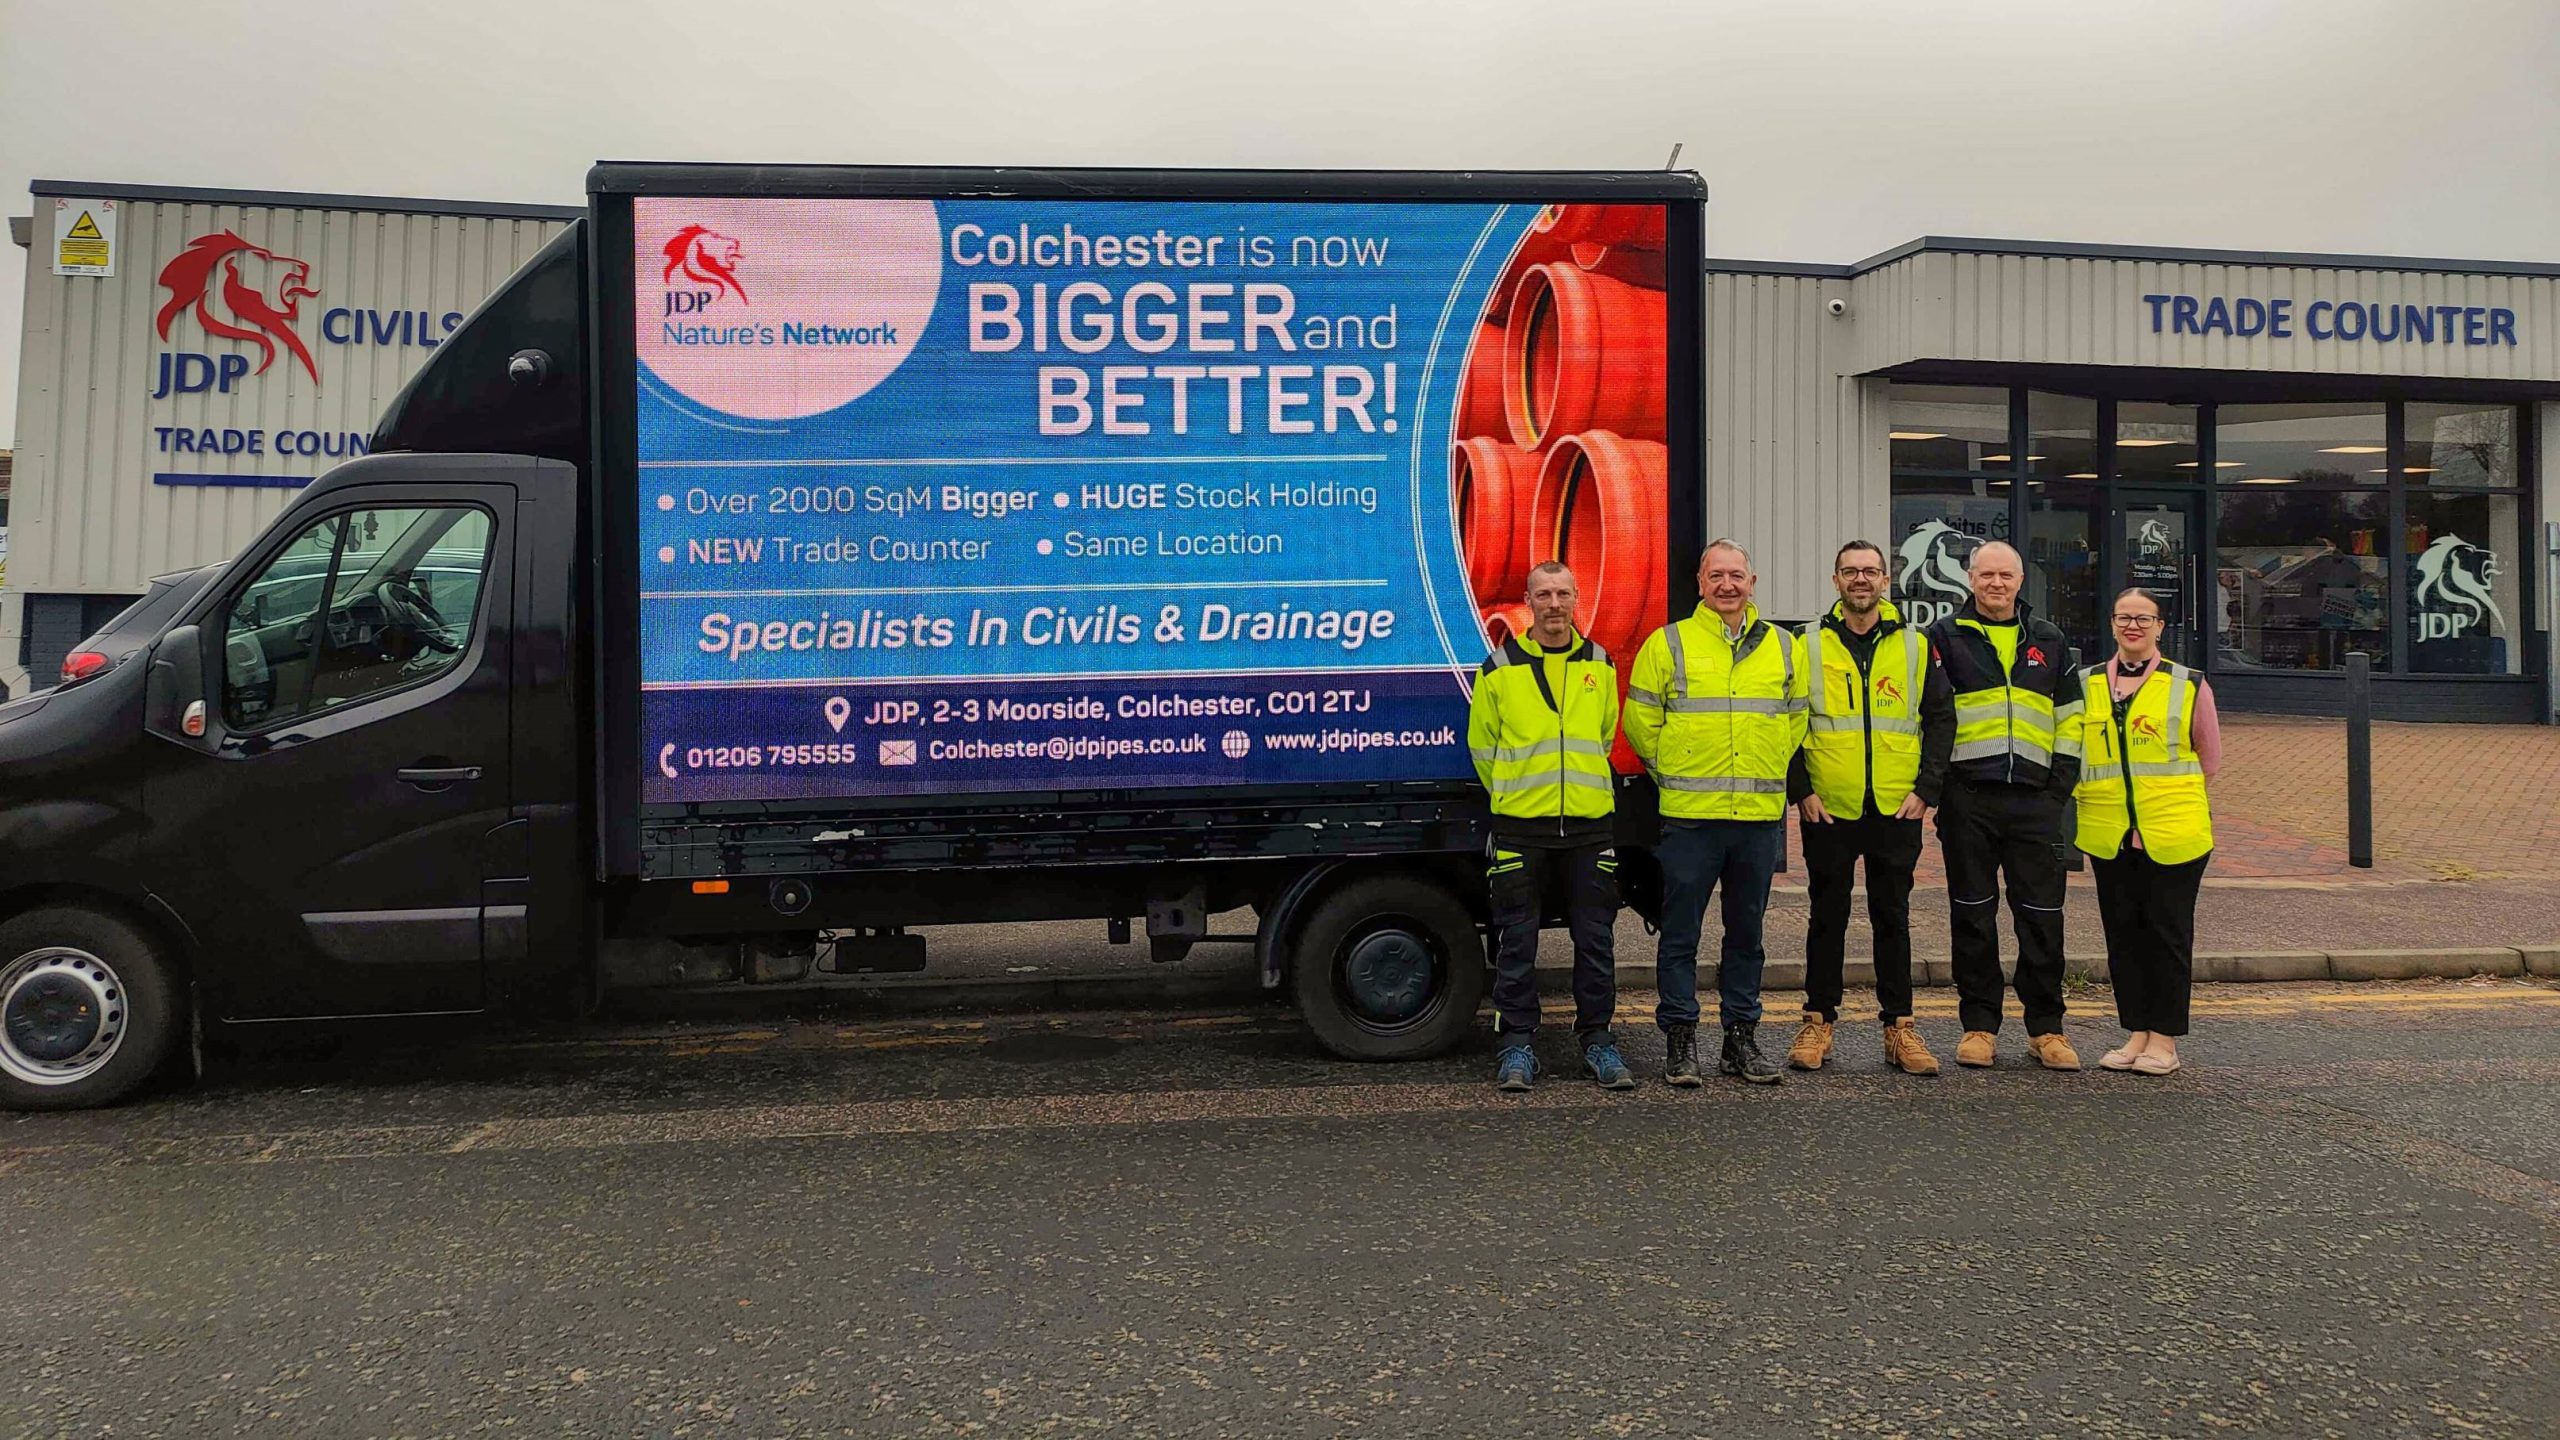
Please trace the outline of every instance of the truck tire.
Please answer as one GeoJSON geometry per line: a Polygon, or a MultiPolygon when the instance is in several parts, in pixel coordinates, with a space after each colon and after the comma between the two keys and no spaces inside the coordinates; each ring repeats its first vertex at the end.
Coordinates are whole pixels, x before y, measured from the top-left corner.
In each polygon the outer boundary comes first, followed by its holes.
{"type": "Polygon", "coordinates": [[[1340,1058],[1369,1061],[1407,1060],[1432,1056],[1449,1049],[1469,1032],[1488,983],[1483,944],[1475,919],[1465,905],[1440,886],[1416,877],[1382,877],[1349,883],[1320,902],[1305,920],[1291,949],[1292,984],[1300,1012],[1320,1044],[1340,1058]]]}
{"type": "Polygon", "coordinates": [[[71,906],[30,911],[0,924],[0,1106],[13,1110],[66,1110],[108,1105],[129,1095],[161,1069],[181,1030],[174,976],[162,948],[133,925],[111,915],[71,906]]]}

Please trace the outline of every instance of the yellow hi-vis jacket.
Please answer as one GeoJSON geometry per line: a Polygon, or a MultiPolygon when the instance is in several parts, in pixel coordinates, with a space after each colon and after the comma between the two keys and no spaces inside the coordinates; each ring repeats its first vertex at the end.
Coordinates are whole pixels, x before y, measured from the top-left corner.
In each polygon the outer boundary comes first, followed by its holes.
{"type": "Polygon", "coordinates": [[[1856,820],[1864,811],[1871,792],[1879,814],[1892,816],[1916,787],[1922,768],[1922,703],[1928,672],[1929,645],[1923,633],[1902,624],[1898,610],[1888,601],[1879,603],[1879,625],[1892,627],[1877,637],[1869,669],[1862,672],[1846,640],[1826,634],[1826,622],[1817,619],[1801,631],[1811,680],[1809,717],[1803,752],[1807,780],[1826,811],[1837,820],[1856,820]]]}
{"type": "Polygon", "coordinates": [[[2117,857],[2127,832],[2138,832],[2143,853],[2159,864],[2181,864],[2209,853],[2214,846],[2206,780],[2191,739],[2197,677],[2191,669],[2162,658],[2130,699],[2122,722],[2117,720],[2109,677],[2103,664],[2087,670],[2079,717],[2081,764],[2076,788],[2078,849],[2103,860],[2117,857]]]}
{"type": "Polygon", "coordinates": [[[1611,754],[1618,725],[1619,693],[1614,663],[1602,648],[1579,634],[1564,652],[1562,690],[1553,690],[1548,661],[1552,654],[1526,635],[1509,639],[1484,662],[1475,681],[1467,737],[1474,765],[1500,821],[1553,822],[1559,838],[1590,830],[1606,836],[1615,801],[1611,754]]]}
{"type": "Polygon", "coordinates": [[[1777,820],[1785,812],[1788,765],[1806,737],[1809,677],[1798,636],[1762,621],[1755,606],[1746,607],[1738,643],[1728,643],[1722,618],[1702,603],[1693,616],[1665,626],[1643,642],[1630,680],[1624,724],[1631,746],[1648,767],[1659,789],[1660,813],[1666,819],[1777,820]]]}

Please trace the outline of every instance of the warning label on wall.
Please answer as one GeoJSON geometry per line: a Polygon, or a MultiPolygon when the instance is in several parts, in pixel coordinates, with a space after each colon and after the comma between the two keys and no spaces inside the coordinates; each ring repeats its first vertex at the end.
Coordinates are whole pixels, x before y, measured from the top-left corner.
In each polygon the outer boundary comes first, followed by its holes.
{"type": "Polygon", "coordinates": [[[56,211],[54,273],[58,275],[84,275],[108,277],[115,275],[117,224],[115,201],[57,199],[54,203],[56,211]]]}

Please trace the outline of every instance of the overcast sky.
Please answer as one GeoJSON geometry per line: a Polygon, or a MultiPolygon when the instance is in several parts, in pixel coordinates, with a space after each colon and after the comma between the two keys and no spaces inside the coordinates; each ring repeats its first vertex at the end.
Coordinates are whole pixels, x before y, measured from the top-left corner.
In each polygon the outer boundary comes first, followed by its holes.
{"type": "MultiPolygon", "coordinates": [[[[1654,168],[1676,143],[1711,185],[1709,250],[1723,256],[1845,262],[1929,234],[2560,261],[2560,5],[2550,0],[2218,0],[1910,0],[1605,0],[1298,0],[1289,4],[1122,0],[1115,3],[628,0],[0,0],[0,206],[28,214],[27,181],[44,178],[576,204],[586,165],[597,158],[915,163],[1470,168],[1654,168]]],[[[14,397],[24,251],[0,254],[0,396],[14,397]]],[[[0,446],[15,434],[14,401],[0,412],[0,446]]]]}

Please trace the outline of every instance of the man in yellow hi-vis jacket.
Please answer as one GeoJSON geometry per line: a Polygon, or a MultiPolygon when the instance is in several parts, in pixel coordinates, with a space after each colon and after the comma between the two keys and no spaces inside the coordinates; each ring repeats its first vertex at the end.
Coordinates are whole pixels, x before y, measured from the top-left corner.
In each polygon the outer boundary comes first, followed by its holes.
{"type": "Polygon", "coordinates": [[[1552,883],[1567,885],[1577,1034],[1586,1070],[1605,1089],[1631,1089],[1636,1084],[1608,1029],[1615,1007],[1613,924],[1619,904],[1614,849],[1614,781],[1610,758],[1618,726],[1619,692],[1611,658],[1573,627],[1579,592],[1570,568],[1550,561],[1529,572],[1526,598],[1534,621],[1528,633],[1510,638],[1484,662],[1474,684],[1468,738],[1475,767],[1491,798],[1494,846],[1487,880],[1497,941],[1493,998],[1502,1047],[1495,1080],[1503,1091],[1529,1090],[1538,1071],[1533,1044],[1541,1018],[1534,969],[1545,894],[1552,883]]]}
{"type": "Polygon", "coordinates": [[[1781,845],[1789,765],[1808,733],[1809,675],[1800,638],[1761,619],[1753,601],[1757,579],[1745,550],[1721,538],[1709,545],[1698,571],[1702,604],[1693,616],[1664,627],[1643,643],[1630,680],[1624,724],[1631,746],[1652,773],[1661,794],[1663,897],[1657,956],[1658,1023],[1666,1033],[1667,1081],[1676,1086],[1698,1086],[1696,956],[1705,907],[1719,882],[1724,890],[1720,976],[1721,1072],[1754,1083],[1776,1083],[1781,1069],[1757,1048],[1765,908],[1781,845]]]}

